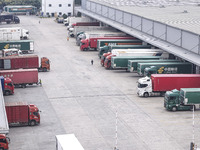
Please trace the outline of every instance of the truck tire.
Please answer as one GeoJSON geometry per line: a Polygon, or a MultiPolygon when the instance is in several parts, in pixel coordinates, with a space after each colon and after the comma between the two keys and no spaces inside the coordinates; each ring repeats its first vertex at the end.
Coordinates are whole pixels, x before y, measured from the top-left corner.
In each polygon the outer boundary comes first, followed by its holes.
{"type": "Polygon", "coordinates": [[[146,98],[149,97],[149,93],[147,92],[146,92],[142,95],[146,98]]]}
{"type": "Polygon", "coordinates": [[[10,91],[5,91],[5,95],[7,96],[10,95],[10,91]]]}
{"type": "Polygon", "coordinates": [[[0,150],[4,150],[4,148],[0,148],[0,150]]]}
{"type": "Polygon", "coordinates": [[[172,108],[173,113],[174,112],[177,111],[177,107],[175,106],[173,107],[172,108]]]}
{"type": "Polygon", "coordinates": [[[36,124],[37,123],[33,120],[31,121],[30,122],[30,126],[35,126],[36,124]]]}
{"type": "Polygon", "coordinates": [[[88,51],[88,48],[84,48],[83,51],[88,51]]]}
{"type": "Polygon", "coordinates": [[[26,84],[22,84],[22,88],[26,88],[26,84]]]}
{"type": "MultiPolygon", "coordinates": [[[[191,105],[190,108],[191,111],[193,111],[193,105],[191,105]]],[[[196,106],[194,104],[194,110],[196,110],[196,106]]]]}
{"type": "Polygon", "coordinates": [[[43,72],[47,72],[47,68],[43,68],[43,72]]]}

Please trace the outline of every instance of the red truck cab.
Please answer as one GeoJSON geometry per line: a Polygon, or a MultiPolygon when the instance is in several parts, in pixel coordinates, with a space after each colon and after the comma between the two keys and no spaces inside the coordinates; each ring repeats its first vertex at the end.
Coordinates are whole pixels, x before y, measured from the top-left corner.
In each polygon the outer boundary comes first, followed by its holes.
{"type": "Polygon", "coordinates": [[[101,57],[100,63],[103,67],[104,66],[104,62],[107,56],[111,55],[113,53],[109,52],[106,52],[108,53],[104,53],[101,57]]]}
{"type": "MultiPolygon", "coordinates": [[[[41,64],[40,69],[45,72],[50,70],[50,62],[48,58],[46,57],[42,57],[41,60],[41,64]]],[[[39,68],[38,71],[40,71],[39,68]]]]}
{"type": "Polygon", "coordinates": [[[14,86],[12,80],[9,78],[4,78],[4,92],[3,90],[4,95],[10,95],[14,94],[14,86]]]}
{"type": "Polygon", "coordinates": [[[9,149],[8,144],[10,143],[10,139],[9,138],[4,135],[6,134],[0,134],[0,149],[4,150],[8,150],[9,149]]]}
{"type": "Polygon", "coordinates": [[[81,39],[80,49],[81,51],[85,51],[89,50],[89,39],[83,39],[82,41],[81,39]]]}
{"type": "Polygon", "coordinates": [[[104,66],[106,69],[110,69],[111,67],[111,58],[117,55],[111,55],[113,54],[109,55],[108,55],[105,60],[104,62],[104,66]]]}
{"type": "Polygon", "coordinates": [[[36,105],[32,104],[30,104],[29,107],[29,125],[33,126],[37,124],[40,124],[40,115],[39,110],[36,105]]]}

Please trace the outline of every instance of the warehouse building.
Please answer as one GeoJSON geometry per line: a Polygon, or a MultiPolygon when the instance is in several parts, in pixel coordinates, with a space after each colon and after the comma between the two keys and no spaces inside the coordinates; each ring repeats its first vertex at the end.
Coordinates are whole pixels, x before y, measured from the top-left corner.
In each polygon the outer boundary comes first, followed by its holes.
{"type": "Polygon", "coordinates": [[[57,15],[61,15],[65,14],[69,16],[72,16],[73,14],[74,1],[72,0],[55,0],[57,1],[53,0],[42,0],[42,15],[45,16],[51,16],[53,17],[57,15]]]}

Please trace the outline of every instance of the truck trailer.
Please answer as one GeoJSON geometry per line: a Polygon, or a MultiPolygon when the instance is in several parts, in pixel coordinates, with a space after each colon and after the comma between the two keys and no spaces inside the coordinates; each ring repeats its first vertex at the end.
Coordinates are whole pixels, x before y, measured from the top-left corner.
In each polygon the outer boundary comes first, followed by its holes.
{"type": "Polygon", "coordinates": [[[11,14],[3,14],[5,15],[0,15],[0,23],[5,22],[8,24],[13,23],[17,24],[20,23],[20,20],[18,16],[11,14]]]}
{"type": "Polygon", "coordinates": [[[39,64],[39,57],[36,55],[27,55],[23,56],[24,55],[20,56],[16,56],[4,57],[0,57],[0,70],[4,70],[19,69],[21,68],[26,69],[36,68],[39,70],[37,71],[41,71],[45,72],[50,70],[50,62],[48,58],[44,57],[42,57],[40,63],[40,67],[39,64]]]}
{"type": "Polygon", "coordinates": [[[8,78],[4,78],[3,76],[0,76],[1,85],[2,89],[3,95],[7,95],[5,96],[14,94],[14,87],[13,83],[11,79],[7,77],[8,78]]]}
{"type": "Polygon", "coordinates": [[[181,62],[179,60],[171,59],[156,59],[150,60],[146,59],[144,60],[129,60],[128,63],[128,71],[130,72],[134,72],[135,71],[136,73],[137,69],[138,63],[151,63],[154,62],[152,63],[156,62],[154,63],[161,62],[181,62]]]}
{"type": "Polygon", "coordinates": [[[75,136],[74,134],[65,134],[61,135],[56,135],[56,150],[84,150],[84,149],[78,140],[75,136]]]}
{"type": "Polygon", "coordinates": [[[10,6],[8,5],[3,7],[4,12],[11,14],[28,15],[27,14],[33,15],[31,14],[36,14],[37,10],[37,7],[33,6],[23,5],[10,5],[10,6]]]}
{"type": "Polygon", "coordinates": [[[164,98],[164,107],[168,110],[172,111],[183,110],[195,110],[196,108],[200,108],[200,88],[181,88],[180,91],[176,89],[175,89],[171,91],[167,91],[164,98]]]}
{"type": "Polygon", "coordinates": [[[180,88],[200,88],[200,74],[152,74],[151,77],[147,77],[141,78],[138,80],[138,87],[137,92],[138,96],[142,97],[157,96],[164,96],[164,95],[166,91],[170,91],[174,89],[180,90],[180,88]]]}
{"type": "Polygon", "coordinates": [[[71,26],[73,23],[80,22],[86,22],[91,21],[91,18],[85,17],[67,17],[68,18],[64,19],[64,22],[63,22],[66,27],[67,25],[67,29],[71,28],[71,26]]]}
{"type": "Polygon", "coordinates": [[[83,32],[76,37],[76,43],[79,47],[81,44],[81,40],[85,40],[86,38],[86,40],[90,38],[105,37],[125,37],[123,36],[127,37],[128,35],[126,33],[120,32],[118,30],[110,28],[103,30],[90,31],[84,32],[83,32]]]}
{"type": "Polygon", "coordinates": [[[113,45],[142,45],[143,42],[140,40],[133,37],[127,37],[116,39],[115,39],[111,37],[110,38],[106,37],[95,37],[93,38],[85,39],[81,40],[81,43],[80,50],[84,51],[91,50],[100,50],[100,47],[102,47],[106,45],[108,46],[113,45]]]}
{"type": "Polygon", "coordinates": [[[154,52],[154,49],[149,49],[153,51],[149,51],[148,49],[145,51],[138,51],[130,53],[130,52],[126,54],[125,56],[122,51],[122,53],[123,55],[119,54],[115,55],[112,57],[111,58],[111,68],[116,69],[126,69],[127,71],[128,67],[128,60],[131,60],[136,58],[134,57],[147,56],[159,56],[161,58],[168,58],[169,56],[169,54],[165,52],[161,51],[156,51],[156,48],[154,52]]]}
{"type": "Polygon", "coordinates": [[[10,28],[0,28],[0,41],[10,41],[19,40],[28,39],[29,35],[29,31],[25,29],[18,27],[14,27],[10,28]]]}
{"type": "Polygon", "coordinates": [[[138,63],[137,70],[138,75],[143,76],[150,76],[152,74],[189,74],[193,72],[193,65],[191,63],[187,62],[154,62],[150,63],[138,63]]]}
{"type": "Polygon", "coordinates": [[[2,76],[6,78],[7,77],[9,77],[12,81],[15,87],[21,87],[25,88],[27,85],[31,85],[36,84],[38,85],[38,70],[36,69],[20,69],[16,70],[1,70],[0,72],[0,76],[2,76]]]}
{"type": "Polygon", "coordinates": [[[14,48],[22,51],[23,54],[34,53],[34,41],[32,40],[19,40],[17,41],[0,41],[0,50],[5,49],[12,49],[14,48]]]}
{"type": "MultiPolygon", "coordinates": [[[[150,49],[150,48],[148,49],[144,47],[146,49],[140,49],[142,48],[136,49],[112,49],[111,52],[105,53],[104,53],[102,57],[101,55],[101,64],[104,65],[105,68],[108,69],[109,69],[110,66],[111,68],[111,61],[112,57],[121,56],[140,56],[149,55],[149,52],[163,53],[163,51],[159,49],[150,49]]],[[[143,47],[142,45],[141,47],[143,47]]],[[[136,46],[135,48],[137,48],[136,46]]]]}
{"type": "Polygon", "coordinates": [[[17,126],[28,125],[33,126],[39,124],[40,124],[40,115],[39,110],[36,105],[32,104],[29,104],[29,105],[25,102],[6,102],[5,105],[7,117],[9,126],[17,126]]]}
{"type": "Polygon", "coordinates": [[[152,47],[152,45],[149,45],[143,44],[141,45],[120,45],[112,46],[114,45],[108,46],[104,46],[101,48],[100,49],[98,52],[98,55],[100,59],[101,57],[104,53],[106,53],[111,52],[113,48],[114,49],[151,49],[152,47]]]}

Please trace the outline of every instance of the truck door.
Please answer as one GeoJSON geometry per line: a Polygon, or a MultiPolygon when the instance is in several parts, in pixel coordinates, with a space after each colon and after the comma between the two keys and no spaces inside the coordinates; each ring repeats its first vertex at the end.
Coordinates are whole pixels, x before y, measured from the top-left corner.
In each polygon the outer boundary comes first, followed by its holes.
{"type": "Polygon", "coordinates": [[[4,69],[11,69],[11,63],[10,59],[8,59],[6,60],[5,58],[4,63],[4,69]]]}

